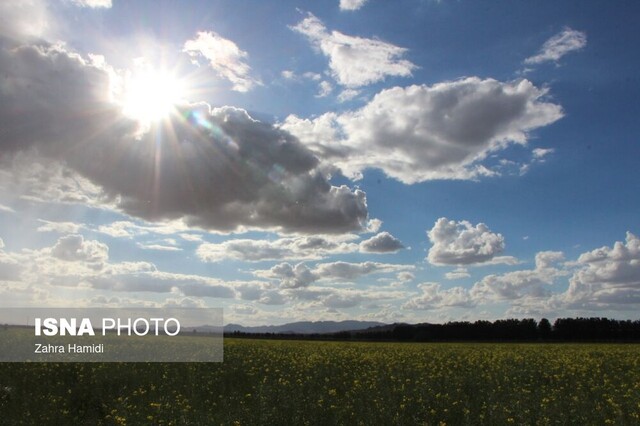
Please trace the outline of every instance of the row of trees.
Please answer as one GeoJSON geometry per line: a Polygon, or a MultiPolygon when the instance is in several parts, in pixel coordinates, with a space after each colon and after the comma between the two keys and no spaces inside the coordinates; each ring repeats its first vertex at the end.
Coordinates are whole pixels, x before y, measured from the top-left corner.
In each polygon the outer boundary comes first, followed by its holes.
{"type": "Polygon", "coordinates": [[[390,330],[379,332],[371,330],[373,335],[367,336],[368,332],[358,332],[354,334],[354,338],[364,338],[387,339],[403,341],[640,341],[640,321],[621,320],[615,320],[604,318],[565,318],[557,319],[552,326],[548,319],[543,319],[538,322],[532,319],[512,319],[491,321],[461,322],[452,322],[441,324],[397,325],[390,330]]]}
{"type": "Polygon", "coordinates": [[[516,342],[553,341],[572,341],[589,342],[593,341],[612,342],[640,342],[640,320],[616,320],[604,318],[558,318],[553,325],[545,318],[537,322],[533,319],[515,319],[497,320],[493,322],[480,320],[473,322],[459,321],[442,324],[396,324],[357,331],[348,331],[326,334],[290,334],[262,333],[258,334],[237,332],[225,335],[229,337],[245,337],[307,339],[355,340],[436,342],[467,341],[488,342],[495,341],[516,342]]]}

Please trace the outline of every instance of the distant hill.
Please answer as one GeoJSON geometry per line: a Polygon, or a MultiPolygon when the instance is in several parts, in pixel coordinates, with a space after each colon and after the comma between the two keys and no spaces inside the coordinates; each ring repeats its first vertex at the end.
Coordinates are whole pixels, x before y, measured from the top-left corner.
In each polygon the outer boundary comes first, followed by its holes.
{"type": "Polygon", "coordinates": [[[299,334],[330,333],[334,333],[342,331],[355,331],[364,330],[373,327],[386,326],[381,322],[348,320],[346,321],[318,321],[314,322],[308,321],[295,322],[277,326],[273,325],[263,326],[246,327],[238,324],[228,324],[224,326],[224,333],[242,332],[245,333],[277,333],[281,334],[288,333],[299,334]]]}

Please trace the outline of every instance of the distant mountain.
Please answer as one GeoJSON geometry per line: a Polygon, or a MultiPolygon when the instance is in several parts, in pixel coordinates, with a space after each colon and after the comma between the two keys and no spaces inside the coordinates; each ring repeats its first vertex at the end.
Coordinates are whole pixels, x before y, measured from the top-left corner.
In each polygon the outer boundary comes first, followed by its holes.
{"type": "Polygon", "coordinates": [[[343,331],[358,331],[373,327],[385,326],[381,322],[348,320],[346,321],[318,321],[314,322],[308,321],[295,322],[277,326],[273,325],[248,327],[236,324],[228,324],[224,326],[224,333],[230,333],[237,331],[245,333],[287,333],[302,334],[325,333],[333,333],[343,331]]]}

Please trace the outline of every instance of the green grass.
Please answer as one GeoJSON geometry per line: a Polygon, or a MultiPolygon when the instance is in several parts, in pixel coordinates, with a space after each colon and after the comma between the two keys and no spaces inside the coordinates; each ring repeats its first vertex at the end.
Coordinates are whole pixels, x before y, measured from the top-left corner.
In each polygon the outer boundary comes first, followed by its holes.
{"type": "Polygon", "coordinates": [[[42,364],[0,364],[0,424],[173,424],[178,425],[233,424],[247,425],[350,424],[374,425],[449,424],[489,425],[520,424],[630,425],[640,424],[640,345],[557,344],[416,344],[239,340],[225,339],[224,363],[192,364],[42,364]]]}

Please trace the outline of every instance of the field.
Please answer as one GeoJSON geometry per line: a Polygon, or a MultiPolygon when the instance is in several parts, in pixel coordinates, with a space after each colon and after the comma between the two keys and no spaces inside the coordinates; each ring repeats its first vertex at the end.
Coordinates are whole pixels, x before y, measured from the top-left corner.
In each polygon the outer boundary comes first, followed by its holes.
{"type": "Polygon", "coordinates": [[[225,339],[225,362],[193,364],[132,363],[0,364],[0,424],[204,425],[209,424],[254,425],[312,425],[316,424],[381,425],[495,425],[522,424],[629,425],[640,424],[640,345],[560,344],[426,344],[319,342],[225,339]]]}

